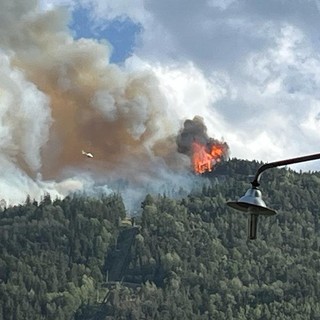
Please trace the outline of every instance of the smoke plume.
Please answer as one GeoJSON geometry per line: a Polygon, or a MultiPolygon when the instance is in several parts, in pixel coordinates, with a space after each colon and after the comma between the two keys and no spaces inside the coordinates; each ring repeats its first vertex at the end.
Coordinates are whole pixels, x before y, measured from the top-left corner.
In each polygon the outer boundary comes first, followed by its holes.
{"type": "Polygon", "coordinates": [[[216,139],[209,137],[207,133],[207,128],[204,123],[204,119],[199,116],[195,116],[192,120],[188,119],[184,121],[183,127],[180,131],[178,136],[176,140],[178,149],[178,152],[188,155],[192,155],[192,143],[195,142],[205,145],[211,146],[216,145],[223,145],[223,156],[228,158],[229,148],[226,142],[222,142],[216,139]]]}
{"type": "MultiPolygon", "coordinates": [[[[11,203],[23,201],[28,194],[32,197],[36,197],[46,192],[59,196],[63,196],[72,191],[95,185],[130,185],[135,191],[139,187],[148,189],[157,188],[167,182],[176,185],[186,185],[188,162],[185,157],[177,152],[174,139],[177,129],[172,121],[165,98],[159,88],[157,78],[149,71],[131,72],[109,63],[110,49],[107,44],[89,39],[74,40],[67,27],[69,16],[65,10],[40,11],[36,0],[1,0],[0,27],[0,133],[0,162],[3,169],[0,175],[0,182],[2,193],[0,197],[11,203]],[[90,159],[81,154],[82,150],[92,153],[95,157],[90,159]]],[[[185,140],[191,140],[182,133],[178,140],[179,152],[187,153],[185,140]]],[[[206,141],[205,129],[201,134],[206,141]]],[[[195,134],[200,138],[201,132],[195,134]]]]}
{"type": "Polygon", "coordinates": [[[222,142],[216,139],[208,137],[207,129],[202,118],[196,115],[193,120],[187,119],[184,123],[183,127],[177,137],[178,152],[188,155],[191,159],[194,170],[197,173],[203,173],[206,171],[211,171],[216,163],[228,158],[229,152],[229,147],[226,142],[222,142]]]}

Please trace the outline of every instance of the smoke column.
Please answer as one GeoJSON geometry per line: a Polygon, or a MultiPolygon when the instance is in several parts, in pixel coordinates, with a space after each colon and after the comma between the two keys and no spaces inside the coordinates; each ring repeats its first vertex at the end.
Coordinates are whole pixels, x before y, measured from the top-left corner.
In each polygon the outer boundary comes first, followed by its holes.
{"type": "Polygon", "coordinates": [[[192,143],[195,141],[203,145],[207,145],[211,146],[216,145],[223,145],[223,156],[227,159],[229,152],[229,147],[226,142],[222,142],[216,139],[209,137],[207,133],[207,128],[204,123],[204,119],[199,116],[195,116],[192,120],[188,119],[184,121],[183,127],[180,131],[178,135],[176,140],[178,149],[178,152],[188,155],[191,155],[192,151],[192,143]]]}
{"type": "Polygon", "coordinates": [[[46,192],[62,197],[71,191],[88,188],[93,190],[97,184],[108,191],[107,185],[128,184],[138,193],[139,187],[148,189],[157,188],[165,182],[172,182],[186,186],[188,159],[176,151],[175,138],[177,129],[172,120],[165,98],[160,91],[156,77],[149,71],[129,72],[115,65],[109,63],[110,50],[107,44],[88,39],[74,40],[67,27],[69,17],[66,11],[61,9],[42,12],[36,0],[0,0],[0,65],[0,161],[2,170],[0,174],[1,198],[10,203],[23,202],[28,194],[35,198],[46,192]],[[94,159],[88,159],[81,154],[81,149],[94,153],[94,159]]]}
{"type": "Polygon", "coordinates": [[[183,128],[181,129],[176,141],[177,142],[178,152],[188,155],[191,159],[194,170],[197,173],[203,173],[207,171],[211,171],[214,165],[219,161],[227,159],[229,155],[229,147],[227,143],[208,137],[207,130],[202,117],[196,116],[192,120],[188,119],[184,122],[183,128]]]}

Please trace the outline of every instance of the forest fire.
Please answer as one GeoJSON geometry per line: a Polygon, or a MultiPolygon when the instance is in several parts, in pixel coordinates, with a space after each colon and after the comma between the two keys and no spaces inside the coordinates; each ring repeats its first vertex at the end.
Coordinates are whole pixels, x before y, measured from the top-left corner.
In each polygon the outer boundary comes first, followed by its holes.
{"type": "Polygon", "coordinates": [[[202,118],[198,116],[191,120],[189,119],[185,121],[183,129],[181,129],[176,141],[178,148],[178,152],[188,155],[191,161],[193,171],[197,174],[201,174],[212,171],[217,163],[227,158],[229,153],[229,147],[227,143],[211,138],[207,134],[207,129],[202,118]]]}
{"type": "Polygon", "coordinates": [[[202,174],[208,171],[209,173],[213,168],[216,163],[221,161],[221,159],[224,154],[224,144],[212,145],[203,145],[194,141],[192,144],[192,164],[194,172],[198,174],[202,174]]]}

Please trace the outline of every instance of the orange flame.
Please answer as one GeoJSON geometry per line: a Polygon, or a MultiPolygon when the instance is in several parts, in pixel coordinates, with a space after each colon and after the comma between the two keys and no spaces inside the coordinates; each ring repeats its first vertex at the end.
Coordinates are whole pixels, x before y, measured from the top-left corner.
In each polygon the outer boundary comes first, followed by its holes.
{"type": "Polygon", "coordinates": [[[215,164],[220,161],[222,156],[224,152],[223,145],[213,145],[208,148],[208,146],[204,145],[201,144],[197,142],[193,142],[192,145],[192,163],[195,173],[201,174],[207,171],[212,171],[214,164],[215,164]]]}

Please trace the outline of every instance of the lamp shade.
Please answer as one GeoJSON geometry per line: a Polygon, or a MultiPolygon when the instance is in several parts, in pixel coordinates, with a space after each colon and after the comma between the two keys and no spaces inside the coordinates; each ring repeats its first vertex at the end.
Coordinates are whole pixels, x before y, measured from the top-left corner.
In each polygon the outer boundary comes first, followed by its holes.
{"type": "Polygon", "coordinates": [[[261,192],[259,189],[255,188],[252,188],[248,189],[244,196],[239,199],[238,201],[234,202],[227,202],[227,205],[235,209],[249,214],[262,215],[264,215],[269,216],[277,214],[275,213],[277,212],[267,207],[265,203],[262,199],[261,192]]]}

